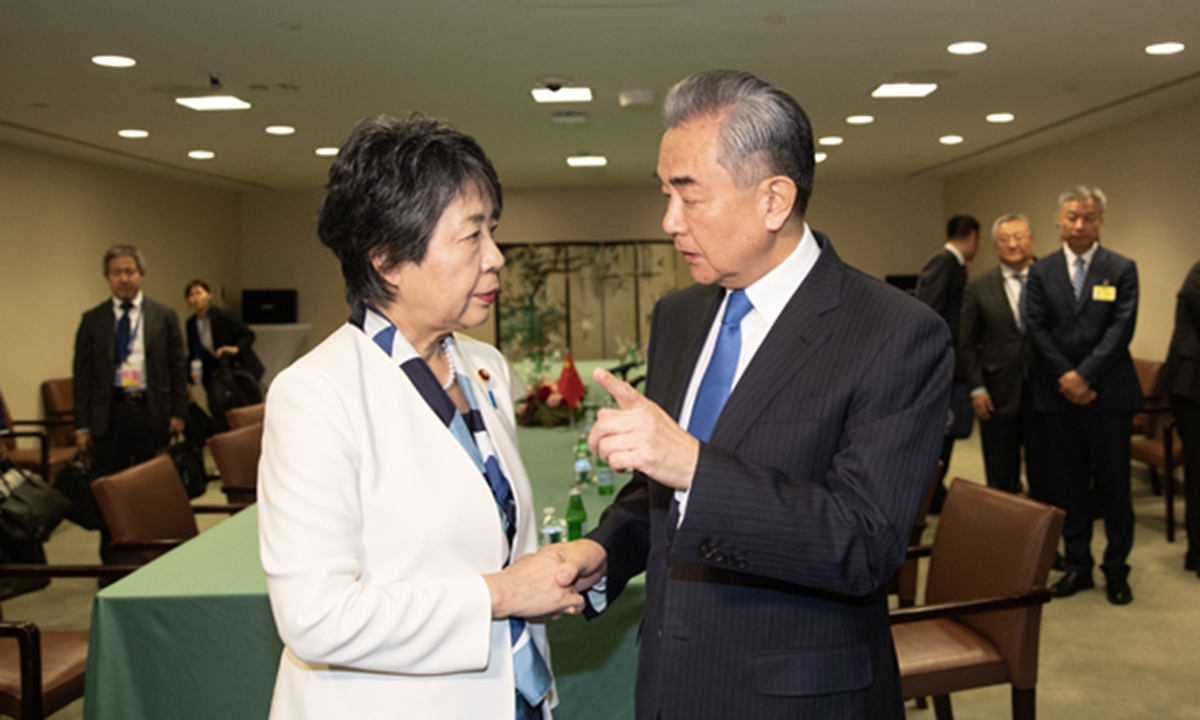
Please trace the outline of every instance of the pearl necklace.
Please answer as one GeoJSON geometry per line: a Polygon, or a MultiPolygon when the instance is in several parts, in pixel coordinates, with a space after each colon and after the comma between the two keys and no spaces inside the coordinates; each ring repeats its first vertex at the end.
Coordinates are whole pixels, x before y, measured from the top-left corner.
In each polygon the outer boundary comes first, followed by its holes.
{"type": "Polygon", "coordinates": [[[448,363],[450,371],[450,375],[447,381],[442,386],[444,390],[448,391],[452,385],[456,382],[458,371],[452,355],[447,348],[443,350],[448,363]]]}

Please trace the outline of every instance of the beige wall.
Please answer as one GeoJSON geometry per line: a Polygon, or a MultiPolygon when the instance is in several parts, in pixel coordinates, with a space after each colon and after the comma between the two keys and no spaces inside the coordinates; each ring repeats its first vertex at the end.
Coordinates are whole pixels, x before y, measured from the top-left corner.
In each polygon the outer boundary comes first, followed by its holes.
{"type": "MultiPolygon", "coordinates": [[[[891,273],[917,273],[926,257],[940,247],[943,219],[940,184],[935,180],[822,183],[818,177],[817,193],[809,209],[812,226],[831,235],[842,258],[879,277],[891,273]]],[[[320,193],[316,190],[249,193],[243,196],[243,282],[247,288],[296,288],[299,292],[299,321],[313,324],[307,344],[313,346],[344,322],[349,312],[342,294],[342,280],[336,258],[316,240],[314,225],[320,193]]],[[[505,191],[505,208],[497,239],[503,244],[668,238],[660,226],[666,203],[657,185],[641,187],[537,190],[515,189],[505,191]]],[[[471,333],[490,342],[494,335],[492,320],[471,333]]]]}
{"type": "Polygon", "coordinates": [[[70,376],[75,332],[82,312],[110,296],[100,267],[104,251],[115,243],[139,245],[147,257],[146,294],[175,308],[182,322],[188,313],[182,294],[184,284],[197,275],[209,281],[219,299],[222,292],[232,301],[240,297],[239,198],[236,193],[63,158],[0,144],[0,323],[4,340],[0,361],[0,386],[15,418],[41,417],[40,383],[47,378],[70,376]]]}
{"type": "MultiPolygon", "coordinates": [[[[1061,245],[1054,223],[1057,195],[1071,185],[1082,183],[1102,187],[1110,201],[1101,238],[1105,246],[1137,261],[1141,288],[1138,323],[1131,349],[1135,357],[1164,358],[1173,326],[1175,296],[1189,267],[1200,258],[1200,237],[1191,225],[1200,179],[1200,102],[1193,102],[1153,116],[977,170],[944,179],[945,208],[973,213],[986,225],[989,236],[991,220],[1005,212],[1016,211],[1029,215],[1037,233],[1039,255],[1056,251],[1061,245]]],[[[996,264],[994,249],[985,241],[977,266],[980,271],[996,264]]]]}

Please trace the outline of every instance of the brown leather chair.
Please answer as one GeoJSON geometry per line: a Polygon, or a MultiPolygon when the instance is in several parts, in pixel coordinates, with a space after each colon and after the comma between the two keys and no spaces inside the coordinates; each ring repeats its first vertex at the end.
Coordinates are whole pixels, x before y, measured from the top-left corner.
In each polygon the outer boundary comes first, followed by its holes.
{"type": "MultiPolygon", "coordinates": [[[[21,720],[40,720],[84,695],[88,642],[88,631],[42,631],[33,623],[25,621],[4,621],[0,615],[0,714],[21,720]]],[[[119,577],[135,570],[136,566],[120,565],[103,566],[91,565],[0,565],[0,578],[103,577],[119,577]]]]}
{"type": "Polygon", "coordinates": [[[55,712],[84,694],[88,644],[88,631],[42,631],[32,622],[0,622],[0,713],[21,720],[41,720],[44,716],[55,712]]]}
{"type": "Polygon", "coordinates": [[[1065,517],[1063,510],[958,478],[952,482],[931,549],[924,606],[892,611],[893,632],[905,699],[933,696],[937,720],[951,720],[950,692],[1003,683],[1012,684],[1013,717],[1019,720],[1032,720],[1036,713],[1036,689],[1042,603],[1050,600],[1045,585],[1065,517]]]}
{"type": "Polygon", "coordinates": [[[1134,414],[1131,442],[1131,459],[1147,465],[1151,484],[1156,494],[1163,494],[1165,498],[1166,535],[1169,542],[1175,542],[1175,490],[1174,477],[1175,469],[1183,464],[1182,443],[1177,433],[1161,383],[1162,362],[1135,358],[1134,362],[1145,400],[1144,410],[1134,414]],[[1160,483],[1160,477],[1166,479],[1160,483]]]}
{"type": "Polygon", "coordinates": [[[115,474],[99,478],[91,484],[97,502],[112,537],[114,557],[121,563],[143,564],[199,534],[194,512],[233,513],[248,506],[241,504],[203,506],[190,504],[175,466],[168,455],[164,454],[115,474]]]}
{"type": "Polygon", "coordinates": [[[251,405],[231,409],[227,411],[225,417],[231,429],[236,429],[248,426],[257,423],[263,423],[265,414],[265,403],[259,403],[251,405]]]}
{"type": "Polygon", "coordinates": [[[230,503],[254,503],[256,499],[257,470],[261,451],[263,424],[257,423],[212,436],[206,443],[219,469],[223,492],[230,503]]]}
{"type": "Polygon", "coordinates": [[[50,433],[52,447],[73,447],[75,443],[74,430],[73,381],[72,377],[66,377],[47,380],[42,383],[41,390],[46,419],[60,424],[56,425],[50,433]]]}
{"type": "Polygon", "coordinates": [[[7,456],[13,463],[32,472],[38,473],[49,482],[60,469],[73,459],[76,453],[73,442],[70,447],[54,447],[49,430],[66,425],[66,421],[44,420],[14,420],[0,392],[0,406],[8,432],[0,436],[0,444],[4,445],[7,456]],[[17,445],[18,437],[28,437],[38,439],[38,448],[22,448],[17,445]],[[35,427],[39,430],[21,430],[20,427],[35,427]]]}

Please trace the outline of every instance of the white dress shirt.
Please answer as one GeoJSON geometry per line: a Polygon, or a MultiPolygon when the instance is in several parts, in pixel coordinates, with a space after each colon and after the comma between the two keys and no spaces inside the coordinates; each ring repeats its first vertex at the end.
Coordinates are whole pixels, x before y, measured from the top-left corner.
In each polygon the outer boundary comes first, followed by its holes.
{"type": "MultiPolygon", "coordinates": [[[[787,259],[744,290],[753,307],[741,321],[741,349],[730,392],[735,388],[743,373],[785,307],[819,259],[821,249],[807,224],[805,224],[803,238],[787,259]]],[[[686,430],[689,424],[697,392],[713,353],[729,295],[727,292],[713,322],[690,381],[680,415],[680,425],[686,430]]],[[[685,515],[688,491],[676,491],[676,498],[679,504],[679,521],[681,524],[685,515]]]]}
{"type": "MultiPolygon", "coordinates": [[[[143,321],[144,294],[140,290],[132,301],[133,307],[128,311],[132,337],[130,351],[124,362],[116,368],[113,387],[127,391],[142,391],[147,389],[145,373],[145,330],[143,321]]],[[[121,306],[124,301],[114,296],[112,300],[114,315],[114,343],[117,324],[124,311],[121,306]]]]}
{"type": "Polygon", "coordinates": [[[1073,285],[1075,281],[1076,269],[1076,262],[1077,258],[1082,257],[1084,261],[1084,266],[1083,270],[1085,277],[1093,259],[1096,251],[1099,246],[1099,240],[1096,240],[1089,249],[1080,255],[1075,254],[1065,242],[1063,245],[1063,250],[1067,266],[1069,277],[1073,285]]]}

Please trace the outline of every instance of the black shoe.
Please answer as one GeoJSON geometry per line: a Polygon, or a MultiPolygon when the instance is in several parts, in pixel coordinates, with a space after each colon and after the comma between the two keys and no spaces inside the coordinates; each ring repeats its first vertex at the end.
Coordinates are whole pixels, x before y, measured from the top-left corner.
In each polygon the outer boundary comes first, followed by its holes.
{"type": "Polygon", "coordinates": [[[1056,552],[1054,559],[1052,562],[1052,569],[1056,571],[1067,571],[1066,558],[1060,553],[1056,552]]]}
{"type": "Polygon", "coordinates": [[[1190,556],[1185,556],[1185,560],[1184,567],[1185,571],[1195,571],[1200,572],[1200,560],[1197,559],[1190,556]]]}
{"type": "Polygon", "coordinates": [[[1090,573],[1085,574],[1075,571],[1068,571],[1061,579],[1049,588],[1050,595],[1055,598],[1063,598],[1071,596],[1082,590],[1089,589],[1095,587],[1094,582],[1090,573]]]}
{"type": "Polygon", "coordinates": [[[1115,605],[1124,605],[1130,603],[1133,599],[1132,591],[1126,579],[1108,577],[1106,584],[1106,592],[1108,601],[1115,605]]]}

